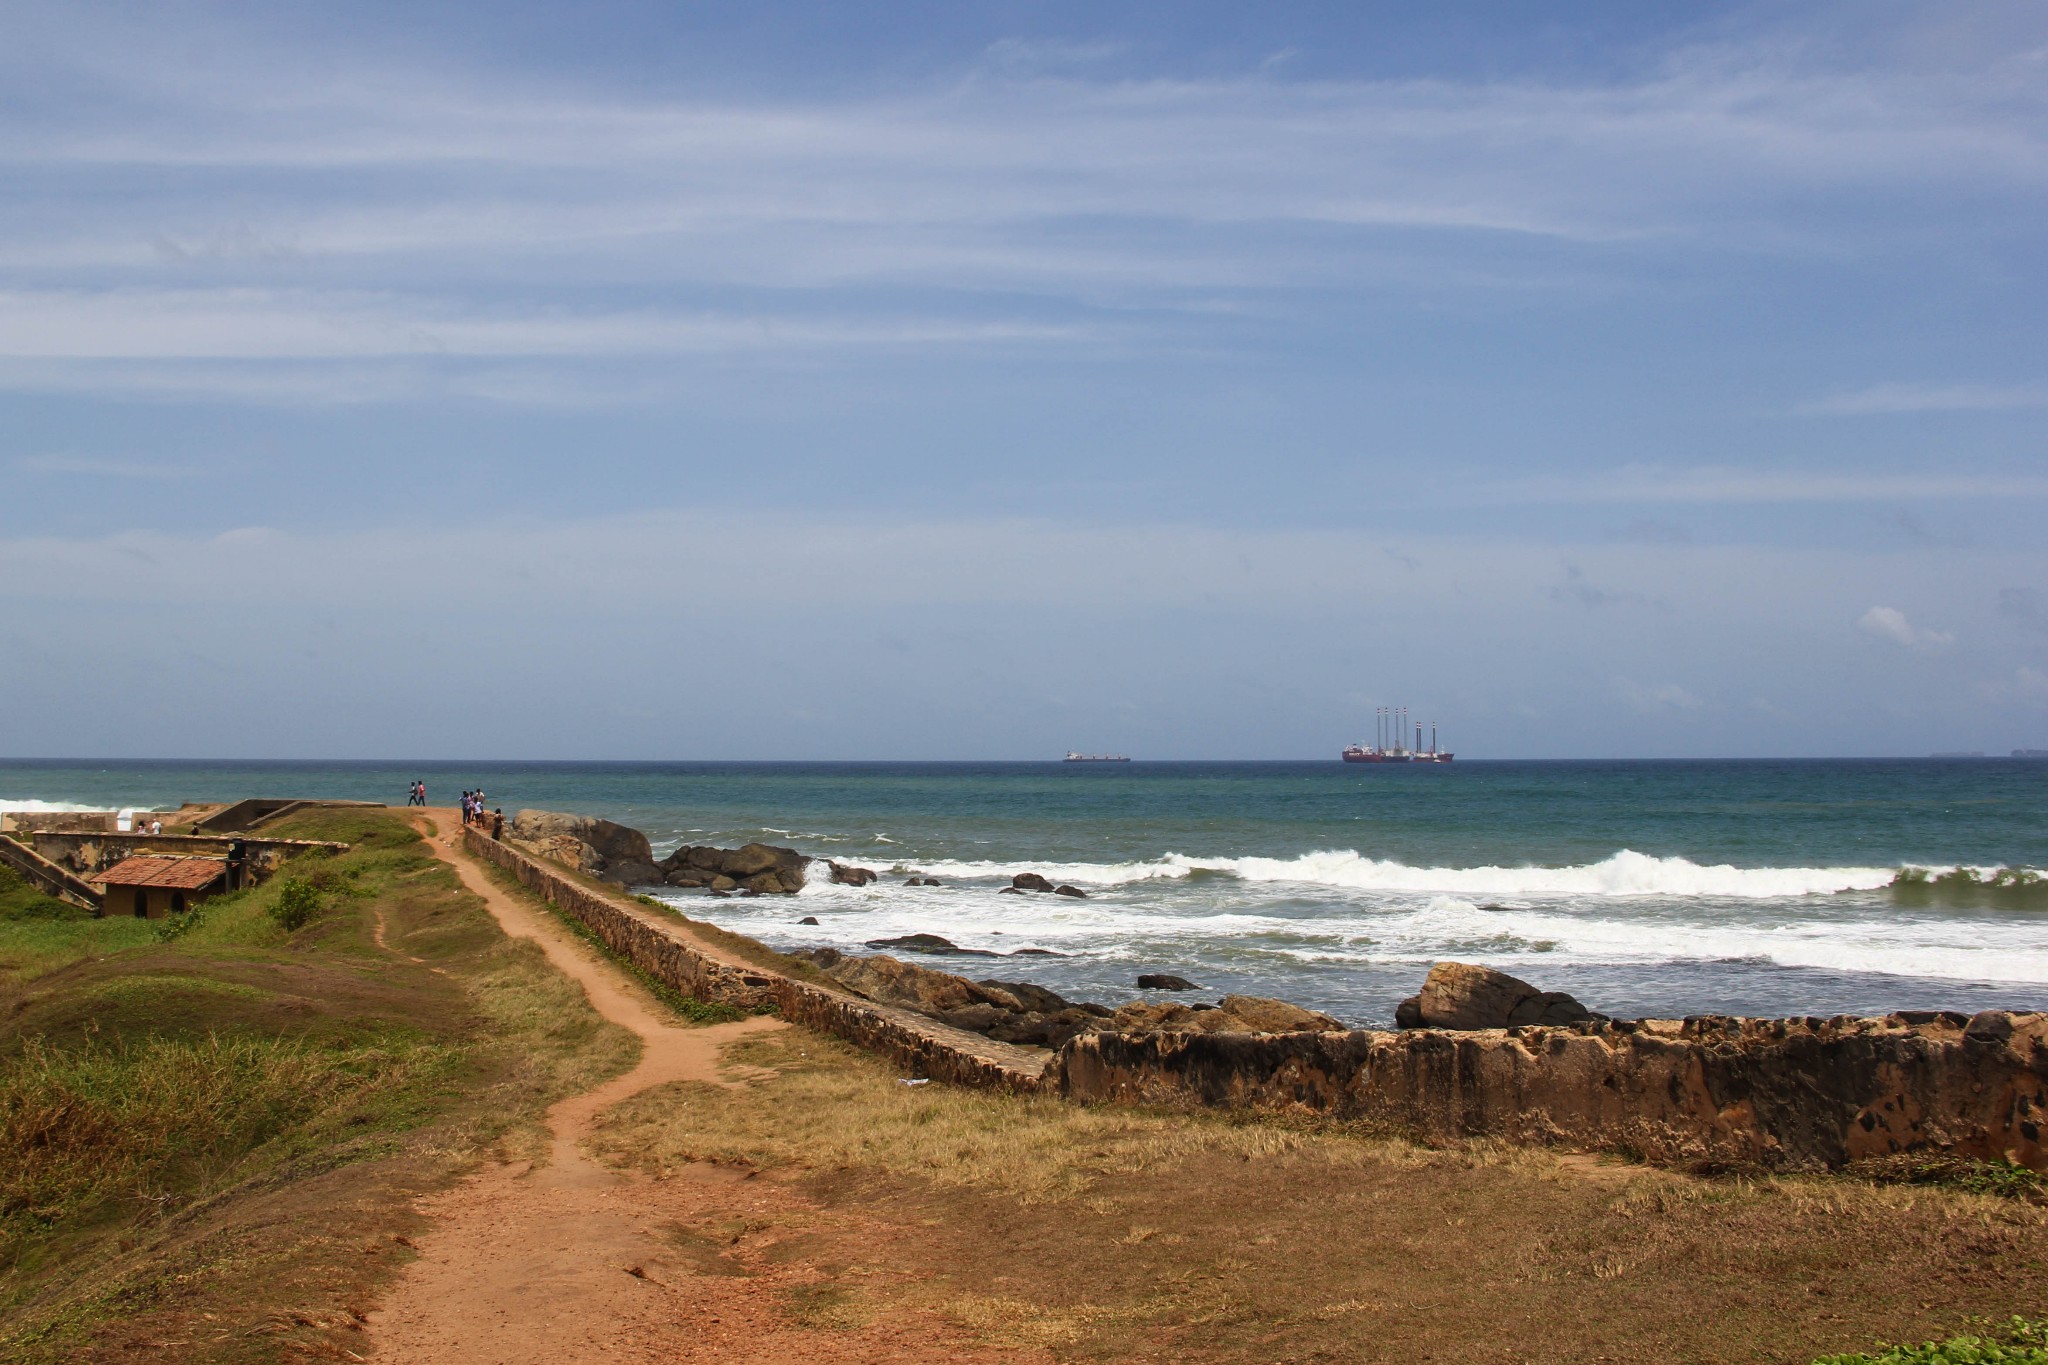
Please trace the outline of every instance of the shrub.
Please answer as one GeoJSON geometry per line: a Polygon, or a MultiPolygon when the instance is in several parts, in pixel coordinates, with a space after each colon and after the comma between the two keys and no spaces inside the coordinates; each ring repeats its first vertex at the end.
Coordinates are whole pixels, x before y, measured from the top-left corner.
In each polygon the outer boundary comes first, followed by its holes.
{"type": "Polygon", "coordinates": [[[2048,1320],[2031,1321],[2015,1316],[2005,1324],[1989,1327],[1986,1335],[1969,1335],[1913,1346],[1890,1346],[1873,1353],[1856,1353],[1825,1356],[1816,1360],[1813,1365],[2048,1365],[2048,1320]]]}
{"type": "Polygon", "coordinates": [[[319,908],[321,896],[319,889],[306,879],[294,876],[281,879],[277,898],[268,913],[286,932],[293,932],[304,926],[319,908]]]}

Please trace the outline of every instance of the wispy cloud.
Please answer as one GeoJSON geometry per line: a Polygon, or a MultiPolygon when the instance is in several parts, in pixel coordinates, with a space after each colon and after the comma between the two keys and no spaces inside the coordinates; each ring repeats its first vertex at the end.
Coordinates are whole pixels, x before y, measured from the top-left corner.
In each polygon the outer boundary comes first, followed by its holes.
{"type": "Polygon", "coordinates": [[[188,465],[158,460],[109,458],[56,453],[21,456],[11,462],[11,467],[19,473],[29,474],[134,480],[156,480],[173,481],[196,477],[199,471],[188,465]]]}
{"type": "Polygon", "coordinates": [[[1857,627],[1869,635],[1912,649],[1938,649],[1954,643],[1955,636],[1951,633],[1914,626],[1902,611],[1892,607],[1879,605],[1872,607],[1857,620],[1857,627]]]}
{"type": "Polygon", "coordinates": [[[1916,502],[1979,499],[2048,499],[2048,477],[2027,475],[1857,473],[1852,471],[1804,471],[1722,467],[1679,469],[1633,466],[1591,476],[1504,481],[1480,490],[1477,496],[1488,502],[1664,504],[1716,504],[1890,501],[1916,502]]]}
{"type": "Polygon", "coordinates": [[[2048,385],[1921,384],[1889,383],[1831,395],[1802,404],[1793,410],[1799,415],[1842,416],[1953,412],[1998,412],[2048,407],[2048,385]]]}

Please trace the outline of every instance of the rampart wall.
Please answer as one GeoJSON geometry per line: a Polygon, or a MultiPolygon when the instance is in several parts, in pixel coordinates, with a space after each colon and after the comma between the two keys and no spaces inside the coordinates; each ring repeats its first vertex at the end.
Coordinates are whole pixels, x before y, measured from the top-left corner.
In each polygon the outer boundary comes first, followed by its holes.
{"type": "Polygon", "coordinates": [[[611,949],[657,979],[699,999],[749,1009],[772,1007],[784,1018],[836,1036],[889,1058],[912,1074],[956,1084],[1015,1092],[1039,1090],[1050,1054],[1044,1050],[1012,1046],[944,1025],[914,1012],[881,1005],[815,983],[797,980],[745,961],[693,936],[687,926],[622,896],[601,891],[474,828],[464,828],[466,850],[507,870],[522,884],[586,926],[611,949]]]}
{"type": "Polygon", "coordinates": [[[499,865],[650,974],[697,998],[754,1008],[772,1004],[782,1015],[876,1051],[916,1074],[964,1085],[1020,1092],[1046,1090],[1081,1102],[1288,1111],[1370,1123],[1431,1141],[1481,1137],[1632,1153],[1653,1161],[1794,1170],[1832,1168],[1860,1158],[1924,1148],[2048,1169],[2048,1014],[1898,1014],[1883,1018],[1642,1020],[1503,1030],[1412,1030],[1282,1034],[1084,1033],[1053,1054],[1004,1044],[750,964],[692,936],[684,925],[467,829],[468,851],[499,865]]]}

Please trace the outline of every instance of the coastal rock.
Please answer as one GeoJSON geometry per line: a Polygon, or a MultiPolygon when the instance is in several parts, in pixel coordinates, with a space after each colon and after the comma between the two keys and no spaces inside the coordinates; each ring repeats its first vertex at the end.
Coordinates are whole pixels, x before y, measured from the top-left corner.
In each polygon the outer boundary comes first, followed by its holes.
{"type": "Polygon", "coordinates": [[[699,889],[705,887],[716,874],[685,865],[678,867],[673,867],[664,874],[663,880],[666,885],[689,889],[699,889]]]}
{"type": "Polygon", "coordinates": [[[1001,955],[987,950],[975,950],[962,948],[941,936],[925,933],[915,933],[892,938],[867,941],[866,946],[872,948],[893,948],[925,953],[994,957],[1001,955]]]}
{"type": "Polygon", "coordinates": [[[1054,894],[1066,897],[1087,899],[1089,894],[1073,886],[1062,884],[1053,889],[1054,894]]]}
{"type": "Polygon", "coordinates": [[[1533,985],[1488,967],[1454,962],[1439,962],[1432,967],[1416,1000],[1416,1016],[1420,1027],[1451,1029],[1487,1029],[1540,1024],[1568,1024],[1597,1017],[1568,994],[1541,991],[1533,985]]]}
{"type": "Polygon", "coordinates": [[[1539,1026],[1561,1027],[1601,1017],[1586,1008],[1571,995],[1561,992],[1541,992],[1517,1005],[1508,1018],[1506,1027],[1539,1026]]]}
{"type": "Polygon", "coordinates": [[[624,886],[657,885],[663,882],[666,874],[662,868],[650,861],[624,859],[615,861],[608,861],[602,871],[598,874],[601,880],[624,886]]]}
{"type": "Polygon", "coordinates": [[[1014,886],[1001,888],[999,894],[1012,894],[1021,895],[1026,893],[1021,888],[1014,886]]]}
{"type": "Polygon", "coordinates": [[[818,926],[820,922],[816,916],[805,916],[798,921],[798,925],[813,926],[818,926]]]}
{"type": "Polygon", "coordinates": [[[751,843],[736,850],[725,852],[718,869],[726,875],[742,879],[791,866],[801,866],[803,858],[793,850],[756,843],[751,843]]]}
{"type": "Polygon", "coordinates": [[[1079,1033],[1102,1027],[1112,1012],[1099,1005],[1067,1001],[1052,991],[1026,983],[989,980],[978,982],[883,955],[853,956],[830,949],[817,949],[797,955],[815,963],[839,984],[877,1002],[915,1010],[957,1027],[1009,1043],[1056,1048],[1079,1033]]]}
{"type": "Polygon", "coordinates": [[[1018,890],[1051,893],[1056,889],[1053,884],[1041,874],[1028,872],[1014,875],[1012,879],[1012,887],[1018,890]]]}
{"type": "Polygon", "coordinates": [[[602,870],[605,862],[594,847],[571,835],[556,834],[529,841],[513,841],[522,844],[530,853],[592,876],[602,870]]]}
{"type": "Polygon", "coordinates": [[[802,881],[797,881],[795,885],[790,885],[781,869],[770,869],[745,878],[741,884],[744,890],[752,894],[794,894],[801,889],[802,881]]]}
{"type": "Polygon", "coordinates": [[[1224,1032],[1281,1033],[1344,1031],[1345,1026],[1334,1018],[1278,1000],[1230,994],[1214,1007],[1188,1006],[1163,1002],[1133,1002],[1117,1009],[1107,1023],[1111,1031],[1129,1033],[1178,1032],[1220,1033],[1224,1032]]]}
{"type": "Polygon", "coordinates": [[[879,874],[872,869],[849,865],[843,865],[835,861],[829,861],[830,882],[834,884],[865,886],[877,880],[879,874]]]}
{"type": "Polygon", "coordinates": [[[1419,996],[1410,996],[1399,1002],[1395,1009],[1394,1020],[1397,1029],[1411,1029],[1423,1027],[1419,996]]]}
{"type": "Polygon", "coordinates": [[[1161,973],[1140,974],[1136,979],[1135,984],[1138,989],[1146,990],[1185,991],[1199,989],[1194,983],[1176,975],[1161,973]]]}
{"type": "Polygon", "coordinates": [[[549,839],[565,836],[574,838],[589,846],[606,864],[621,862],[654,863],[652,849],[645,835],[638,830],[598,818],[531,809],[517,811],[507,828],[507,836],[516,843],[537,844],[549,839]]]}
{"type": "Polygon", "coordinates": [[[722,874],[713,874],[705,885],[711,892],[719,894],[729,894],[737,888],[738,884],[733,878],[722,874]]]}

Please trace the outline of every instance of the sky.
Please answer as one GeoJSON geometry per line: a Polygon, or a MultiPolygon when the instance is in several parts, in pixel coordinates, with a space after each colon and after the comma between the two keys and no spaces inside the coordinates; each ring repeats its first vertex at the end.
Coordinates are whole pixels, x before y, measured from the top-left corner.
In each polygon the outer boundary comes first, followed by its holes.
{"type": "Polygon", "coordinates": [[[1375,707],[1400,704],[1470,758],[1878,755],[2048,746],[2048,8],[2035,3],[1114,3],[164,3],[0,3],[0,755],[98,757],[1024,759],[1112,749],[1143,758],[1320,758],[1372,733],[1375,707]]]}

